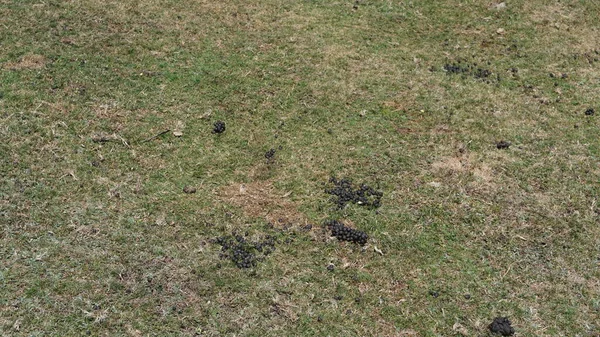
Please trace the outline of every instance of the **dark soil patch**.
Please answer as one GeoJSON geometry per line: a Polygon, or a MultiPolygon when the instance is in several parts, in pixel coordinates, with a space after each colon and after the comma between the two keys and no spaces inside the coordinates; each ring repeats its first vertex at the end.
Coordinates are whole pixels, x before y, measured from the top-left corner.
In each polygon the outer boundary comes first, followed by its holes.
{"type": "Polygon", "coordinates": [[[350,179],[344,178],[339,180],[333,177],[328,181],[333,185],[331,188],[327,188],[325,192],[333,196],[332,201],[337,205],[339,209],[343,209],[348,203],[353,203],[371,208],[376,208],[380,207],[383,193],[365,184],[361,184],[360,186],[355,186],[350,179]]]}
{"type": "Polygon", "coordinates": [[[213,130],[212,132],[216,134],[220,134],[224,132],[226,128],[225,123],[222,121],[216,121],[213,126],[213,130]]]}
{"type": "Polygon", "coordinates": [[[227,259],[231,261],[239,268],[251,268],[256,266],[258,262],[263,260],[263,259],[274,251],[277,240],[274,236],[268,235],[256,241],[249,240],[244,236],[237,234],[233,234],[219,237],[218,237],[213,241],[221,246],[221,252],[219,256],[222,259],[227,259]]]}
{"type": "Polygon", "coordinates": [[[336,220],[330,220],[325,222],[326,227],[332,232],[332,236],[336,237],[339,241],[347,241],[355,243],[361,245],[365,245],[368,239],[368,235],[364,232],[359,230],[353,229],[336,220]]]}
{"type": "Polygon", "coordinates": [[[497,143],[496,144],[497,149],[508,149],[511,145],[511,143],[506,141],[501,141],[497,143]]]}
{"type": "Polygon", "coordinates": [[[503,336],[510,336],[514,334],[515,332],[514,328],[511,326],[511,322],[505,317],[496,317],[493,321],[489,326],[490,331],[494,333],[498,333],[502,335],[503,336]]]}

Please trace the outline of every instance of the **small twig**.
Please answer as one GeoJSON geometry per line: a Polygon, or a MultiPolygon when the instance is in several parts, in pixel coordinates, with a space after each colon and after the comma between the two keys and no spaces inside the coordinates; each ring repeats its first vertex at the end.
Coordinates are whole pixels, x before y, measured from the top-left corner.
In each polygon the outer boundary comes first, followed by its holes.
{"type": "Polygon", "coordinates": [[[115,139],[116,138],[121,141],[124,146],[129,147],[130,147],[127,141],[122,137],[118,135],[115,135],[115,139]]]}
{"type": "Polygon", "coordinates": [[[503,277],[507,277],[505,276],[510,272],[512,268],[515,263],[512,263],[507,269],[501,277],[500,280],[501,278],[501,280],[505,278],[503,277]]]}
{"type": "Polygon", "coordinates": [[[157,134],[142,141],[140,142],[143,143],[150,141],[159,137],[171,131],[170,129],[167,129],[157,134]]]}

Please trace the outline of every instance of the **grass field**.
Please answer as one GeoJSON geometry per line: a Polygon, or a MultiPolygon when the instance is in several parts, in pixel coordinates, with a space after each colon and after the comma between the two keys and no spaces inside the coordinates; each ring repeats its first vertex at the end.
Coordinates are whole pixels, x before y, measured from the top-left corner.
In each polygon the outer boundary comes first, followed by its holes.
{"type": "Polygon", "coordinates": [[[600,336],[600,4],[596,1],[455,1],[195,0],[61,1],[0,0],[0,336],[494,336],[487,327],[495,317],[509,317],[517,336],[600,336]],[[218,237],[241,235],[249,241],[272,239],[275,250],[249,268],[239,268],[222,254],[218,237]],[[380,208],[351,204],[339,209],[326,192],[330,178],[348,178],[383,192],[380,208]],[[334,239],[323,223],[333,218],[369,235],[365,246],[334,239]],[[212,132],[216,121],[225,122],[225,133],[212,132]],[[510,142],[509,148],[497,148],[500,141],[510,142]]]}

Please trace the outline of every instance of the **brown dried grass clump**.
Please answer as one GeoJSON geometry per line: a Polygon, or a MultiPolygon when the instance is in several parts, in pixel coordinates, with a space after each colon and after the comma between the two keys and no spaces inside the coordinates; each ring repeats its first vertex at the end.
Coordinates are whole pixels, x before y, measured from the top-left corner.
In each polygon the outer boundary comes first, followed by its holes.
{"type": "Polygon", "coordinates": [[[271,181],[259,181],[245,184],[241,183],[235,183],[221,189],[220,196],[222,200],[236,206],[241,208],[246,216],[263,218],[273,224],[286,225],[303,225],[307,223],[306,217],[298,211],[296,203],[289,199],[291,192],[281,194],[275,189],[271,181]]]}
{"type": "Polygon", "coordinates": [[[5,69],[13,70],[34,69],[41,69],[45,67],[47,60],[44,56],[40,55],[33,54],[29,54],[24,56],[17,62],[9,62],[4,65],[5,69]]]}

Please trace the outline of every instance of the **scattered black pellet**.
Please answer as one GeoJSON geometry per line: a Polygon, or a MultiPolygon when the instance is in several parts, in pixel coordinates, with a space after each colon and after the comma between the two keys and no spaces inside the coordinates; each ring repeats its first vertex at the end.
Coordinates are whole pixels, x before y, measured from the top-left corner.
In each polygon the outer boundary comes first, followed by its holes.
{"type": "Polygon", "coordinates": [[[269,235],[257,241],[250,241],[243,236],[238,234],[235,234],[218,237],[213,241],[221,246],[221,252],[218,256],[222,259],[228,259],[234,263],[239,268],[248,268],[255,267],[258,261],[265,257],[274,251],[276,242],[275,238],[269,235]]]}
{"type": "Polygon", "coordinates": [[[595,114],[595,112],[594,108],[589,108],[585,111],[585,115],[590,116],[595,114]]]}
{"type": "Polygon", "coordinates": [[[226,127],[225,128],[225,123],[222,121],[218,121],[214,123],[213,133],[218,134],[220,134],[224,132],[226,127]]]}
{"type": "MultiPolygon", "coordinates": [[[[443,67],[444,71],[448,74],[462,74],[464,78],[467,76],[476,79],[484,81],[482,82],[490,83],[494,82],[493,74],[492,70],[480,67],[479,68],[477,63],[473,63],[467,62],[463,63],[461,59],[454,63],[446,63],[443,67]]],[[[496,82],[500,82],[501,80],[498,74],[494,77],[496,82]]],[[[512,68],[511,71],[516,72],[516,68],[512,68]]],[[[488,60],[487,64],[489,67],[490,63],[488,60]]]]}
{"type": "Polygon", "coordinates": [[[348,227],[336,220],[330,220],[325,222],[326,227],[330,229],[332,234],[336,238],[341,241],[347,241],[359,244],[360,245],[366,245],[368,238],[368,236],[365,232],[348,227]]]}
{"type": "Polygon", "coordinates": [[[367,185],[363,184],[357,187],[352,182],[350,179],[344,178],[339,180],[334,177],[332,177],[329,182],[334,186],[325,190],[326,193],[332,195],[333,197],[332,201],[337,205],[339,209],[343,209],[348,203],[354,203],[362,206],[366,206],[372,208],[376,208],[380,206],[383,193],[367,185]]]}
{"type": "Polygon", "coordinates": [[[264,155],[268,162],[272,161],[273,157],[274,158],[276,151],[276,150],[272,148],[266,152],[265,155],[264,155]]]}
{"type": "Polygon", "coordinates": [[[486,69],[479,68],[474,72],[473,76],[476,78],[480,79],[489,77],[492,73],[491,71],[486,69]]]}
{"type": "Polygon", "coordinates": [[[468,71],[468,68],[466,68],[462,66],[459,64],[445,64],[443,67],[446,72],[451,73],[455,73],[453,74],[460,73],[464,73],[468,71]]]}

